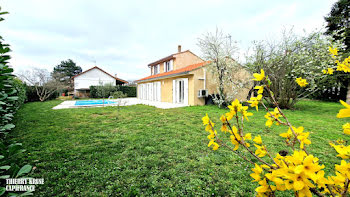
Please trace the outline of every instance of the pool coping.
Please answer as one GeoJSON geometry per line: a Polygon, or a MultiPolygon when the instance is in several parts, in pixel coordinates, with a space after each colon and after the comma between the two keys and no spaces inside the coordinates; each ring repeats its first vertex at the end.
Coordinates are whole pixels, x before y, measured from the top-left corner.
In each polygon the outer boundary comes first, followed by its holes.
{"type": "Polygon", "coordinates": [[[52,109],[56,110],[59,109],[78,108],[82,108],[101,107],[109,107],[124,106],[128,106],[140,104],[152,106],[163,109],[167,109],[174,108],[185,107],[189,105],[162,102],[150,101],[146,100],[142,100],[135,98],[123,98],[121,99],[110,99],[110,101],[117,102],[116,104],[106,104],[86,105],[75,105],[76,100],[65,101],[54,107],[52,109]]]}

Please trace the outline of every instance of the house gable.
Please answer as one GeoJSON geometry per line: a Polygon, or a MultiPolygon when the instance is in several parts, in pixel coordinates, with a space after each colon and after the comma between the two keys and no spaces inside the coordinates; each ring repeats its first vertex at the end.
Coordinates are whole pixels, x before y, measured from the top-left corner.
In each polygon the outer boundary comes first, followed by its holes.
{"type": "Polygon", "coordinates": [[[168,72],[164,72],[159,74],[153,75],[137,80],[138,83],[140,83],[151,80],[155,80],[160,79],[172,77],[180,75],[188,74],[188,72],[199,68],[204,66],[210,63],[210,61],[205,61],[207,62],[203,62],[195,64],[194,64],[184,67],[168,72]]]}
{"type": "Polygon", "coordinates": [[[181,53],[181,46],[179,46],[178,50],[180,51],[177,53],[172,54],[166,57],[160,59],[156,61],[149,64],[147,65],[149,66],[151,75],[162,74],[160,73],[169,72],[175,70],[194,64],[204,62],[201,58],[196,55],[189,50],[183,51],[181,53]]]}
{"type": "Polygon", "coordinates": [[[182,53],[179,53],[174,55],[174,70],[179,69],[185,67],[189,65],[191,65],[204,62],[204,60],[203,60],[199,57],[190,51],[188,50],[182,53]]]}
{"type": "Polygon", "coordinates": [[[90,86],[96,86],[102,84],[113,84],[111,85],[122,84],[127,83],[127,82],[121,79],[117,78],[106,72],[98,67],[94,66],[96,67],[94,67],[83,72],[73,77],[74,83],[74,89],[89,89],[90,86]]]}

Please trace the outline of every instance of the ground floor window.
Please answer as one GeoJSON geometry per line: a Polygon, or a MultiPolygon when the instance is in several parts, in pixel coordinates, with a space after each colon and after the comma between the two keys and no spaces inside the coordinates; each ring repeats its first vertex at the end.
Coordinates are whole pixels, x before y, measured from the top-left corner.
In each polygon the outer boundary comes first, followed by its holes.
{"type": "Polygon", "coordinates": [[[156,101],[161,102],[161,82],[153,82],[151,83],[147,83],[138,85],[139,97],[140,99],[145,100],[156,101]]]}
{"type": "Polygon", "coordinates": [[[182,104],[188,104],[188,78],[181,78],[173,80],[173,103],[182,104]]]}

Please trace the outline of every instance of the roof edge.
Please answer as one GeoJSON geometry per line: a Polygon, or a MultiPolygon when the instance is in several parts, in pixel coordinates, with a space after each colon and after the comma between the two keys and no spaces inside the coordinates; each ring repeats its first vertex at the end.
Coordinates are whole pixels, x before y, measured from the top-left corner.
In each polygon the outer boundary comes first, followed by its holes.
{"type": "Polygon", "coordinates": [[[128,82],[122,79],[116,77],[112,75],[107,72],[96,66],[95,66],[91,68],[72,77],[73,81],[74,79],[74,78],[86,73],[96,68],[97,69],[98,69],[111,77],[119,81],[126,83],[128,83],[128,82]]]}
{"type": "Polygon", "coordinates": [[[175,55],[181,54],[182,53],[189,52],[198,57],[199,58],[204,61],[203,59],[202,59],[198,56],[189,50],[185,50],[185,51],[175,53],[160,59],[149,64],[147,65],[149,66],[153,66],[168,60],[175,59],[175,55]]]}
{"type": "Polygon", "coordinates": [[[178,76],[186,75],[191,74],[190,72],[192,71],[184,71],[184,72],[172,74],[158,77],[148,79],[142,80],[136,80],[136,83],[142,82],[146,82],[151,81],[162,79],[170,78],[178,76]]]}

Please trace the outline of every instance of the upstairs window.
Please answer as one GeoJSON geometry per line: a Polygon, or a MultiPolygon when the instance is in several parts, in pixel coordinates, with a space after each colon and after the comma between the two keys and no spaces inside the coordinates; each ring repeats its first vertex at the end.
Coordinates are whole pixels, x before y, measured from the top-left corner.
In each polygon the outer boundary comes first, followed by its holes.
{"type": "Polygon", "coordinates": [[[173,60],[169,60],[171,61],[166,61],[164,64],[165,72],[167,72],[173,70],[173,60]]]}
{"type": "Polygon", "coordinates": [[[160,65],[159,64],[155,66],[154,65],[153,71],[154,69],[154,74],[159,74],[160,70],[160,65]]]}

